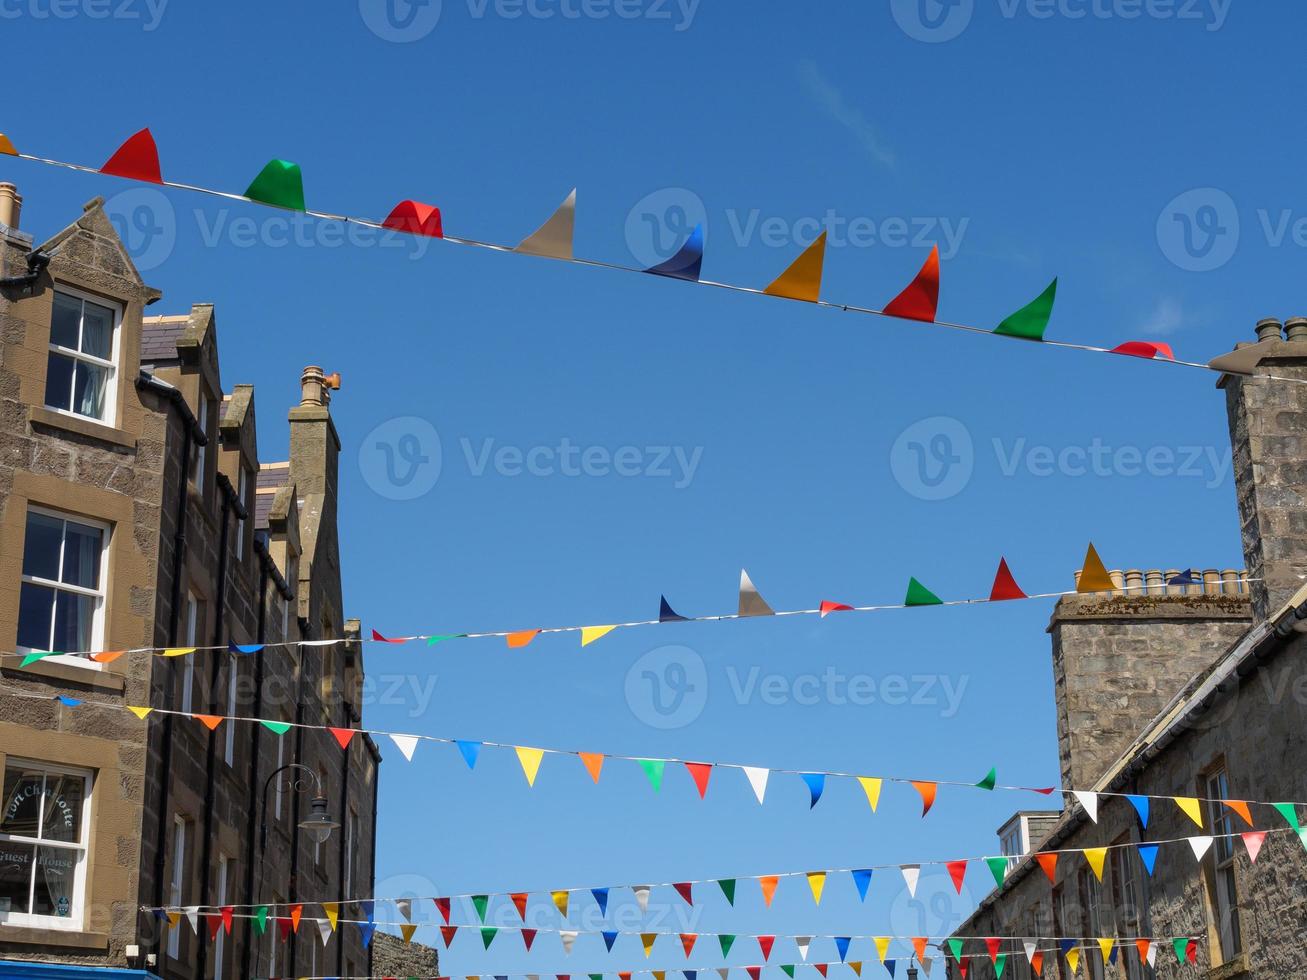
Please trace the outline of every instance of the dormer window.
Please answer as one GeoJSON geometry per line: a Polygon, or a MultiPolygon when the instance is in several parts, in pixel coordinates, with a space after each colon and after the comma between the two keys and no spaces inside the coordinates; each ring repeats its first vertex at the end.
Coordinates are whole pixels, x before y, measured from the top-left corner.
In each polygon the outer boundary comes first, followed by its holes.
{"type": "Polygon", "coordinates": [[[119,311],[65,287],[59,287],[54,294],[46,380],[45,403],[48,408],[81,416],[109,424],[113,423],[115,414],[116,372],[115,357],[119,311]]]}

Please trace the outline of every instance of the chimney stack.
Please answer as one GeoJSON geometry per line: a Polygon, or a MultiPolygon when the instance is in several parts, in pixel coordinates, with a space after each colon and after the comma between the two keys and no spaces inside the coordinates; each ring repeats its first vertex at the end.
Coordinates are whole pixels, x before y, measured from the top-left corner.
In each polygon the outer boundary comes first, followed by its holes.
{"type": "Polygon", "coordinates": [[[22,199],[13,183],[5,182],[0,182],[0,223],[15,231],[19,229],[22,199]]]}

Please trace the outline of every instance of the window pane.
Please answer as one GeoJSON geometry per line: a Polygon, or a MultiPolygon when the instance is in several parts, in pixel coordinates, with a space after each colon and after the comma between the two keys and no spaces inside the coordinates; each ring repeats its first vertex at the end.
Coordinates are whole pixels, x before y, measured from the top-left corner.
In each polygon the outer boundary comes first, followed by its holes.
{"type": "Polygon", "coordinates": [[[72,410],[77,413],[91,418],[100,419],[104,413],[104,397],[107,378],[107,370],[83,361],[77,361],[75,369],[72,410]]]}
{"type": "Polygon", "coordinates": [[[35,850],[34,845],[10,842],[0,842],[0,914],[11,913],[27,913],[35,850]]]}
{"type": "Polygon", "coordinates": [[[52,352],[48,359],[47,375],[45,395],[45,404],[51,407],[66,410],[71,408],[71,394],[74,360],[52,352]]]}
{"type": "Polygon", "coordinates": [[[54,649],[62,652],[90,650],[93,644],[93,623],[98,599],[65,591],[58,591],[56,599],[54,628],[52,645],[54,649]]]}
{"type": "Polygon", "coordinates": [[[79,322],[81,314],[81,301],[65,294],[56,293],[54,298],[51,328],[51,343],[74,350],[78,350],[79,322]]]}
{"type": "Polygon", "coordinates": [[[107,360],[111,359],[112,351],[112,336],[114,315],[112,310],[94,303],[86,302],[83,309],[82,332],[82,352],[107,360]]]}
{"type": "Polygon", "coordinates": [[[42,790],[42,774],[11,767],[6,769],[4,784],[4,810],[0,817],[0,833],[31,837],[38,837],[41,794],[42,790]]]}
{"type": "Polygon", "coordinates": [[[29,649],[45,651],[51,649],[51,622],[56,591],[50,588],[29,583],[22,583],[20,591],[20,605],[18,639],[18,645],[29,649]]]}
{"type": "Polygon", "coordinates": [[[44,802],[44,814],[41,833],[41,840],[80,843],[83,803],[86,781],[83,776],[51,772],[47,774],[44,802]]]}
{"type": "Polygon", "coordinates": [[[33,900],[32,914],[65,917],[70,917],[75,883],[75,874],[79,852],[72,849],[41,846],[37,848],[36,871],[36,885],[33,900]]]}
{"type": "Polygon", "coordinates": [[[101,548],[103,533],[101,529],[69,521],[66,525],[63,565],[60,581],[90,589],[98,589],[99,583],[101,548]]]}
{"type": "Polygon", "coordinates": [[[59,560],[63,523],[61,519],[30,511],[27,517],[22,574],[55,581],[59,579],[59,560]]]}

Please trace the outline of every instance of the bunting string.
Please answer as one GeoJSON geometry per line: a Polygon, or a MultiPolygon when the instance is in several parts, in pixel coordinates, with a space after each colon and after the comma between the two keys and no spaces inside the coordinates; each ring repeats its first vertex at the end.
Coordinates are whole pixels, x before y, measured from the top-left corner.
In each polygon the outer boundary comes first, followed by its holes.
{"type": "MultiPolygon", "coordinates": [[[[1056,279],[1041,295],[991,329],[938,319],[940,266],[938,245],[934,247],[919,272],[901,293],[882,308],[825,300],[820,297],[826,238],[825,232],[765,289],[702,278],[703,227],[696,227],[674,257],[648,269],[574,255],[575,189],[547,222],[515,247],[444,234],[442,216],[438,207],[411,200],[401,201],[383,221],[307,208],[300,166],[278,158],[269,162],[243,194],[163,179],[156,144],[148,128],[133,135],[99,168],[58,160],[18,151],[10,139],[0,134],[0,153],[38,164],[82,173],[106,175],[301,214],[314,218],[427,237],[459,245],[506,253],[534,255],[582,266],[626,273],[647,274],[738,293],[800,301],[834,311],[927,324],[950,330],[1040,343],[1046,347],[1084,352],[1121,355],[1198,370],[1253,376],[1247,359],[1227,354],[1207,363],[1178,360],[1167,343],[1129,340],[1112,348],[1046,339],[1044,335],[1052,315],[1057,285],[1056,279]]],[[[1304,379],[1262,375],[1280,381],[1307,383],[1304,379]]]]}

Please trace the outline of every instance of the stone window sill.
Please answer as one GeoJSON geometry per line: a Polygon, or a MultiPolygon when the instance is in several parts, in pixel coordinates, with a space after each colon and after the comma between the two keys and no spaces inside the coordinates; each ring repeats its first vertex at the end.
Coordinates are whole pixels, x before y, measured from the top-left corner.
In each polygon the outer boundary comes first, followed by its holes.
{"type": "Polygon", "coordinates": [[[1233,980],[1250,975],[1250,969],[1247,954],[1241,953],[1229,962],[1208,969],[1204,974],[1207,980],[1233,980]]]}
{"type": "MultiPolygon", "coordinates": [[[[23,676],[35,676],[85,686],[121,694],[125,688],[125,679],[123,675],[106,669],[96,669],[45,660],[36,662],[21,670],[23,676]]],[[[4,664],[4,669],[14,669],[21,660],[19,654],[4,658],[13,662],[4,664]]]]}
{"type": "Polygon", "coordinates": [[[71,949],[105,951],[108,947],[108,935],[100,933],[91,933],[67,930],[5,925],[0,923],[0,943],[13,944],[38,945],[71,949]]]}
{"type": "Polygon", "coordinates": [[[29,422],[70,432],[81,436],[131,450],[136,449],[136,440],[131,433],[92,420],[54,411],[40,406],[29,406],[29,422]]]}

